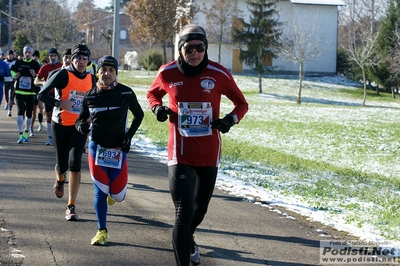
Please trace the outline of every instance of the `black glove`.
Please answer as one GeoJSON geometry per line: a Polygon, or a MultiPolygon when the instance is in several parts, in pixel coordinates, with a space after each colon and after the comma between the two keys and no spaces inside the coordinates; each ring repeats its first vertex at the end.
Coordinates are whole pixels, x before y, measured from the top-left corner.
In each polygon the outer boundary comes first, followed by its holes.
{"type": "Polygon", "coordinates": [[[122,146],[121,150],[126,153],[128,153],[130,150],[131,142],[131,138],[126,134],[125,133],[122,139],[122,143],[121,147],[122,146]]]}
{"type": "Polygon", "coordinates": [[[169,108],[165,106],[157,105],[157,106],[153,108],[153,112],[156,116],[156,117],[159,122],[163,122],[167,120],[169,115],[172,113],[170,109],[171,108],[169,108]]]}
{"type": "Polygon", "coordinates": [[[214,129],[218,129],[221,133],[225,133],[229,132],[230,128],[235,124],[232,115],[228,114],[222,119],[218,119],[211,122],[211,128],[214,129]]]}

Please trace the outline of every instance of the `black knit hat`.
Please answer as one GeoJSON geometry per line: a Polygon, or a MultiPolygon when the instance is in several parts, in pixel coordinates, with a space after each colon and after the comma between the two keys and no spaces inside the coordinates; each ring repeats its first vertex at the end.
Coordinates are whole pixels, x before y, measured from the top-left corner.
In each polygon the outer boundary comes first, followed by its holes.
{"type": "Polygon", "coordinates": [[[50,48],[48,52],[49,57],[50,55],[50,54],[54,53],[55,54],[58,56],[59,56],[58,52],[56,48],[50,48]]]}
{"type": "Polygon", "coordinates": [[[40,57],[40,54],[38,50],[35,50],[32,55],[33,56],[40,57]]]}
{"type": "Polygon", "coordinates": [[[9,50],[8,53],[10,55],[14,55],[14,51],[13,50],[9,50]]]}
{"type": "Polygon", "coordinates": [[[104,56],[99,59],[98,60],[98,71],[101,67],[105,66],[109,66],[114,68],[116,72],[117,75],[118,73],[118,61],[113,57],[109,55],[105,55],[107,56],[104,56]]]}
{"type": "Polygon", "coordinates": [[[75,45],[74,45],[72,49],[71,48],[71,53],[72,60],[75,56],[79,55],[88,56],[89,58],[91,54],[89,48],[85,45],[80,43],[75,45]]]}
{"type": "Polygon", "coordinates": [[[72,49],[69,48],[65,49],[62,53],[62,57],[64,57],[66,55],[71,55],[71,50],[72,49]]]}
{"type": "Polygon", "coordinates": [[[200,26],[194,24],[190,24],[185,26],[181,29],[179,36],[178,49],[179,51],[183,45],[187,42],[191,40],[199,40],[203,41],[206,46],[206,50],[208,47],[208,43],[205,30],[200,26]]]}

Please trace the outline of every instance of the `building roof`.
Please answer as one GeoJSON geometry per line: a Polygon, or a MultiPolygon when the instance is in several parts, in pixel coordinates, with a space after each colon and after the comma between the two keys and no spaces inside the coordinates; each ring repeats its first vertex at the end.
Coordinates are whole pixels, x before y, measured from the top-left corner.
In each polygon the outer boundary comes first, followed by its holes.
{"type": "Polygon", "coordinates": [[[344,6],[345,4],[343,0],[289,0],[294,4],[307,4],[324,5],[331,5],[344,6]]]}

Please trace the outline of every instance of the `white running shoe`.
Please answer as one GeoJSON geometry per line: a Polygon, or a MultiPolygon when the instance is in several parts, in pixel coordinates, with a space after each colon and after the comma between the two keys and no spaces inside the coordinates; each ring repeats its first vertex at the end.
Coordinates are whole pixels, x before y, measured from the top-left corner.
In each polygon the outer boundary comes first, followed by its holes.
{"type": "Polygon", "coordinates": [[[43,127],[41,123],[40,122],[38,129],[38,131],[42,131],[43,129],[43,127]]]}
{"type": "Polygon", "coordinates": [[[35,134],[33,129],[32,126],[29,130],[29,136],[31,137],[35,136],[35,134]]]}
{"type": "Polygon", "coordinates": [[[48,137],[47,141],[46,141],[45,145],[49,146],[53,146],[53,144],[52,137],[48,137]]]}
{"type": "Polygon", "coordinates": [[[196,265],[200,264],[200,255],[198,249],[198,247],[195,241],[194,242],[194,238],[193,236],[193,241],[191,250],[190,255],[190,259],[193,264],[196,265]]]}

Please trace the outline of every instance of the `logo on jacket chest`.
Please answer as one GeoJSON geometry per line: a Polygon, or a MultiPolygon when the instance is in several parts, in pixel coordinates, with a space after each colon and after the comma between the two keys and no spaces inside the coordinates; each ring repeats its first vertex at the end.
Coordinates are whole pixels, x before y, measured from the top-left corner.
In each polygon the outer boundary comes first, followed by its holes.
{"type": "Polygon", "coordinates": [[[203,89],[204,87],[204,89],[203,93],[204,92],[210,93],[213,88],[215,87],[215,83],[214,80],[209,79],[205,79],[201,81],[201,84],[200,84],[203,89]]]}
{"type": "Polygon", "coordinates": [[[183,81],[179,81],[175,82],[171,82],[169,86],[170,88],[175,87],[182,86],[184,84],[183,81]]]}

